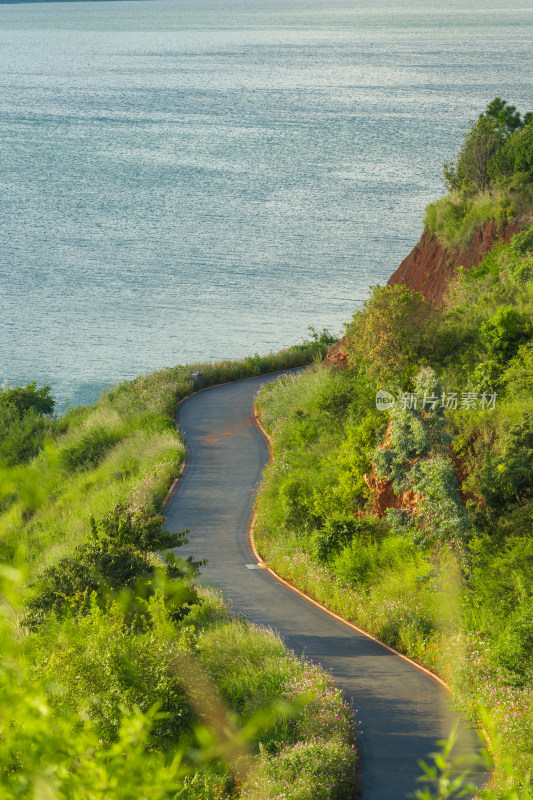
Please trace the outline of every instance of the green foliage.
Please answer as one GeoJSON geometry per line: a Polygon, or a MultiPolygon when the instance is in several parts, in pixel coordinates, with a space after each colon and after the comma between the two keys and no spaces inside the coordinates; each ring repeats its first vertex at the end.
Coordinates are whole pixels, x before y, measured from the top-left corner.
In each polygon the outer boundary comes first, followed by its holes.
{"type": "Polygon", "coordinates": [[[520,345],[529,340],[533,333],[532,323],[528,316],[521,314],[515,307],[499,307],[492,316],[480,325],[480,341],[490,356],[507,360],[515,355],[520,345]]]}
{"type": "Polygon", "coordinates": [[[391,412],[390,443],[377,449],[373,456],[379,476],[392,479],[396,494],[410,490],[421,498],[415,511],[390,510],[389,520],[396,533],[407,532],[423,545],[444,541],[461,543],[471,527],[459,497],[457,482],[451,460],[447,453],[451,440],[445,429],[445,416],[441,401],[442,389],[433,370],[426,368],[420,372],[415,381],[415,392],[421,403],[419,410],[406,404],[395,406],[391,412]]]}
{"type": "Polygon", "coordinates": [[[428,354],[432,335],[431,329],[435,318],[431,315],[432,307],[426,303],[422,294],[410,290],[404,285],[372,286],[372,294],[364,305],[364,310],[356,313],[346,328],[346,345],[349,361],[355,366],[361,365],[370,381],[379,388],[405,386],[428,354]]]}
{"type": "Polygon", "coordinates": [[[49,702],[53,703],[56,713],[69,713],[81,709],[94,723],[103,745],[108,746],[118,739],[124,710],[136,708],[146,715],[153,708],[157,708],[159,713],[152,726],[149,738],[150,744],[167,750],[172,743],[177,746],[180,736],[191,727],[193,716],[180,682],[171,665],[172,648],[186,649],[192,645],[192,634],[185,629],[173,632],[172,641],[150,614],[149,619],[151,624],[132,635],[127,614],[115,602],[104,612],[93,602],[85,615],[65,620],[60,629],[61,647],[56,646],[58,630],[54,627],[37,632],[31,642],[34,660],[30,675],[36,679],[50,681],[49,702]]]}
{"type": "Polygon", "coordinates": [[[533,412],[525,412],[523,416],[505,432],[499,444],[499,454],[492,449],[484,448],[479,470],[480,487],[484,498],[489,506],[496,509],[503,509],[510,503],[526,499],[531,493],[533,489],[533,412]]]}
{"type": "Polygon", "coordinates": [[[447,800],[469,796],[477,792],[477,787],[469,778],[473,767],[478,765],[466,761],[464,757],[452,758],[452,752],[457,740],[457,730],[455,726],[447,740],[438,742],[442,751],[431,754],[434,764],[419,762],[423,772],[418,781],[428,784],[423,788],[416,791],[413,796],[416,800],[447,800]]]}
{"type": "Polygon", "coordinates": [[[452,252],[467,249],[476,231],[489,219],[494,219],[500,227],[514,219],[516,215],[523,212],[530,204],[531,197],[519,186],[516,192],[510,193],[495,187],[472,194],[453,189],[445,196],[427,205],[424,221],[424,228],[437,237],[446,249],[452,252]]]}
{"type": "Polygon", "coordinates": [[[0,463],[10,467],[20,464],[26,463],[36,456],[42,447],[46,435],[51,429],[51,423],[40,415],[37,411],[31,409],[22,414],[18,412],[15,406],[9,405],[0,405],[0,463]]]}
{"type": "Polygon", "coordinates": [[[517,398],[527,398],[530,394],[530,388],[533,383],[533,342],[529,342],[518,349],[516,356],[505,367],[502,373],[501,380],[502,384],[505,388],[507,396],[517,398]]]}
{"type": "Polygon", "coordinates": [[[502,149],[505,136],[505,128],[498,120],[482,113],[477,121],[465,134],[463,144],[459,152],[456,165],[450,162],[444,165],[444,177],[449,190],[461,190],[468,194],[477,191],[485,191],[489,186],[490,182],[489,167],[494,156],[502,149]]]}
{"type": "Polygon", "coordinates": [[[466,132],[456,160],[443,164],[444,180],[449,195],[429,205],[425,219],[425,228],[437,236],[448,250],[464,249],[468,246],[475,230],[491,219],[496,220],[500,226],[518,216],[530,217],[533,204],[533,113],[529,112],[522,117],[515,107],[496,97],[466,132]]]}
{"type": "Polygon", "coordinates": [[[514,376],[522,375],[522,381],[516,383],[517,391],[527,395],[529,352],[533,330],[531,300],[533,288],[533,260],[531,256],[531,227],[512,238],[509,244],[502,243],[493,248],[476,268],[458,275],[450,288],[445,309],[434,330],[432,363],[441,369],[444,383],[452,390],[497,393],[501,397],[503,389],[508,394],[514,376]]]}
{"type": "Polygon", "coordinates": [[[350,543],[353,538],[364,525],[361,521],[349,516],[338,513],[327,518],[322,526],[314,535],[315,550],[317,559],[321,562],[326,562],[330,560],[331,556],[350,543]]]}
{"type": "MultiPolygon", "coordinates": [[[[179,547],[188,541],[183,533],[175,534],[161,528],[165,517],[147,512],[137,515],[121,503],[98,522],[91,518],[91,536],[88,542],[77,547],[72,555],[64,557],[44,572],[37,585],[35,593],[29,602],[25,623],[32,628],[44,623],[49,614],[86,613],[96,597],[101,607],[106,607],[110,593],[126,588],[133,591],[140,599],[145,600],[152,595],[156,584],[157,570],[163,568],[172,579],[182,579],[197,574],[199,563],[189,558],[186,568],[177,566],[173,561],[159,566],[150,557],[150,553],[157,550],[179,547]]],[[[189,602],[194,601],[196,596],[193,590],[183,591],[189,602]]]]}
{"type": "MultiPolygon", "coordinates": [[[[345,756],[333,767],[328,750],[303,767],[302,778],[310,787],[307,794],[287,793],[288,799],[313,800],[311,776],[334,788],[350,786],[353,779],[352,712],[322,670],[289,654],[276,636],[234,616],[218,599],[206,594],[187,620],[176,623],[165,609],[164,597],[172,588],[165,582],[147,605],[149,624],[134,632],[127,623],[127,610],[134,597],[126,592],[103,613],[94,602],[86,615],[55,621],[49,617],[47,625],[26,637],[19,637],[6,613],[0,617],[0,640],[3,657],[0,664],[0,778],[3,796],[9,799],[42,797],[134,800],[140,796],[158,799],[182,797],[207,800],[233,796],[236,753],[243,755],[251,791],[255,776],[269,769],[268,743],[280,740],[275,753],[285,760],[294,748],[305,747],[306,742],[327,743],[345,756]],[[225,677],[233,670],[247,681],[234,680],[244,709],[260,708],[258,713],[241,726],[220,700],[211,676],[204,667],[225,677]],[[206,696],[219,707],[215,712],[211,705],[202,725],[197,721],[191,697],[206,696]],[[254,759],[252,750],[262,754],[254,759]],[[197,630],[189,623],[193,617],[197,630]],[[280,690],[285,699],[279,703],[280,690]]],[[[0,576],[2,595],[15,604],[21,575],[10,569],[9,580],[0,576]]]]}
{"type": "Polygon", "coordinates": [[[61,460],[65,470],[73,472],[83,469],[89,470],[95,468],[105,457],[110,450],[119,442],[122,437],[117,431],[109,430],[102,427],[95,427],[84,431],[81,436],[61,449],[61,460]]]}
{"type": "Polygon", "coordinates": [[[315,800],[344,800],[352,790],[354,780],[352,758],[349,748],[335,739],[331,741],[313,741],[302,743],[290,749],[286,749],[275,758],[271,759],[263,758],[250,791],[244,795],[251,800],[273,800],[280,797],[290,797],[296,800],[306,800],[311,797],[315,800]],[[324,763],[328,765],[327,772],[323,768],[324,763]],[[343,776],[339,781],[338,776],[343,776]],[[336,781],[331,779],[337,777],[336,781]]]}
{"type": "MultiPolygon", "coordinates": [[[[345,546],[333,561],[332,566],[333,571],[343,583],[365,586],[370,586],[379,581],[380,576],[388,571],[401,570],[409,558],[411,551],[410,544],[401,536],[383,536],[385,526],[381,525],[382,535],[377,539],[369,539],[364,536],[354,537],[349,546],[345,546]]],[[[374,522],[370,519],[364,521],[368,528],[372,529],[374,522]]]]}
{"type": "Polygon", "coordinates": [[[50,394],[50,387],[46,386],[38,389],[34,381],[25,387],[4,388],[0,393],[0,463],[10,467],[30,461],[41,450],[46,435],[51,433],[53,426],[53,421],[50,417],[53,412],[55,403],[50,394]]]}
{"type": "Polygon", "coordinates": [[[13,406],[17,411],[21,416],[32,409],[41,415],[52,415],[55,406],[55,402],[50,394],[51,386],[45,386],[38,389],[35,382],[31,382],[25,387],[4,388],[0,393],[0,407],[13,406]]]}
{"type": "MultiPolygon", "coordinates": [[[[330,335],[324,331],[313,335],[312,341],[271,354],[212,364],[180,365],[126,382],[105,393],[94,407],[73,408],[57,421],[46,417],[40,418],[30,409],[25,413],[23,422],[13,424],[14,405],[0,406],[0,470],[9,468],[9,475],[0,494],[0,524],[8,531],[0,540],[0,556],[9,560],[22,545],[33,573],[55,563],[89,537],[89,517],[101,518],[118,503],[126,503],[134,510],[159,508],[178,472],[185,455],[185,447],[180,433],[175,430],[175,415],[178,401],[194,391],[190,373],[197,371],[203,372],[205,386],[305,364],[325,355],[330,335]],[[2,422],[4,412],[9,415],[9,432],[2,422]]],[[[34,389],[30,383],[30,393],[21,390],[16,396],[46,399],[46,391],[34,389]]]]}
{"type": "Polygon", "coordinates": [[[511,251],[515,256],[522,257],[533,253],[533,225],[529,225],[520,232],[514,236],[509,244],[509,247],[511,251]]]}
{"type": "Polygon", "coordinates": [[[486,110],[485,114],[488,118],[493,120],[508,134],[530,123],[533,118],[533,114],[529,112],[525,114],[523,120],[515,106],[510,105],[505,101],[497,97],[490,102],[486,110]]]}
{"type": "Polygon", "coordinates": [[[529,161],[533,128],[531,111],[523,119],[514,106],[510,106],[499,98],[495,98],[465,133],[463,144],[459,152],[456,163],[449,162],[444,165],[444,176],[448,190],[461,190],[465,192],[485,191],[489,186],[494,175],[507,176],[519,172],[528,172],[533,162],[529,161]]]}

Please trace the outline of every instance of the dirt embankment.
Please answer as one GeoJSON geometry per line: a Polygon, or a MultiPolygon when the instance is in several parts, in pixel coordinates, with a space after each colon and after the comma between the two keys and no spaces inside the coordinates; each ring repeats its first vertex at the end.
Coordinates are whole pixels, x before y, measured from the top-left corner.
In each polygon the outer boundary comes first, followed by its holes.
{"type": "MultiPolygon", "coordinates": [[[[506,224],[503,228],[499,228],[495,220],[490,220],[477,230],[469,246],[464,250],[453,252],[446,249],[435,236],[425,231],[418,243],[400,265],[388,281],[388,285],[406,284],[409,288],[423,293],[426,299],[440,304],[450,281],[457,269],[462,266],[467,270],[479,264],[487,252],[499,241],[508,242],[512,236],[520,230],[523,223],[516,221],[506,224]]],[[[343,338],[331,347],[325,360],[325,364],[342,368],[346,367],[348,362],[343,338]]]]}
{"type": "Polygon", "coordinates": [[[516,221],[506,224],[503,228],[499,228],[495,220],[488,220],[485,225],[477,230],[469,246],[464,250],[452,252],[446,249],[435,236],[425,230],[420,241],[388,280],[388,285],[406,284],[409,288],[423,293],[426,299],[440,304],[450,281],[457,269],[462,266],[467,270],[479,264],[487,252],[499,241],[508,242],[513,235],[519,231],[522,225],[516,221]]]}

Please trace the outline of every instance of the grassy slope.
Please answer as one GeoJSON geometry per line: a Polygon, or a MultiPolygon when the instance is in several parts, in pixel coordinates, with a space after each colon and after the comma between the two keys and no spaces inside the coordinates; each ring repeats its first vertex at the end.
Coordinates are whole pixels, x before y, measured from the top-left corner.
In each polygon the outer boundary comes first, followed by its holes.
{"type": "MultiPolygon", "coordinates": [[[[351,327],[358,334],[348,342],[354,367],[345,373],[313,367],[300,377],[283,379],[262,389],[258,402],[262,420],[273,439],[273,459],[266,472],[258,501],[257,544],[276,570],[322,602],[390,644],[444,675],[453,685],[456,699],[480,722],[486,707],[491,713],[494,751],[499,751],[496,795],[507,782],[523,787],[533,766],[533,662],[532,657],[533,549],[531,543],[533,512],[533,417],[532,386],[533,236],[531,231],[492,252],[477,269],[456,281],[444,313],[427,321],[428,337],[422,338],[418,352],[412,351],[412,340],[398,331],[396,339],[378,312],[384,307],[370,304],[351,327]],[[413,392],[412,377],[421,363],[436,368],[445,392],[481,392],[494,388],[498,394],[495,410],[448,410],[445,415],[445,430],[455,437],[454,448],[469,476],[464,485],[468,509],[467,532],[430,537],[442,528],[437,512],[415,515],[410,530],[401,529],[390,518],[376,519],[364,475],[372,472],[376,444],[384,441],[388,417],[375,411],[374,389],[394,385],[413,392]],[[452,567],[459,554],[459,576],[454,580],[452,567]],[[394,375],[394,364],[402,363],[402,376],[394,375]],[[376,363],[382,364],[382,380],[376,372],[376,363]],[[397,356],[408,351],[410,361],[397,356]]],[[[438,497],[437,487],[429,485],[428,495],[438,497]]],[[[395,313],[390,287],[391,315],[395,313]]]]}
{"type": "Polygon", "coordinates": [[[128,502],[132,508],[149,507],[159,508],[171,484],[179,473],[185,450],[180,434],[175,430],[174,419],[178,402],[193,391],[191,372],[202,371],[205,386],[243,378],[307,363],[322,352],[320,343],[300,346],[263,357],[256,356],[239,361],[181,366],[159,371],[118,386],[104,395],[95,406],[75,408],[57,422],[55,441],[49,441],[43,451],[29,464],[10,469],[0,468],[0,528],[2,532],[0,556],[9,563],[18,558],[31,575],[68,553],[88,535],[90,516],[100,517],[118,502],[128,502]]]}
{"type": "Polygon", "coordinates": [[[158,510],[184,459],[184,445],[173,425],[177,402],[193,390],[189,373],[202,370],[205,386],[307,363],[325,350],[316,344],[235,362],[179,367],[159,372],[116,387],[93,407],[74,409],[56,424],[56,438],[29,464],[0,471],[2,514],[0,520],[2,560],[18,569],[2,572],[2,592],[12,602],[12,613],[0,626],[4,653],[9,655],[0,672],[3,691],[0,713],[0,734],[4,739],[0,768],[5,797],[33,797],[35,791],[56,797],[134,797],[233,798],[244,773],[231,767],[231,750],[244,741],[251,767],[242,796],[251,798],[286,797],[331,799],[345,797],[353,784],[355,759],[351,712],[325,672],[291,655],[275,635],[232,615],[215,596],[203,596],[181,623],[172,622],[161,603],[169,590],[161,590],[150,603],[147,626],[133,631],[127,623],[128,596],[104,609],[95,605],[88,614],[55,620],[28,636],[19,626],[20,600],[29,581],[88,539],[90,515],[99,519],[121,501],[135,511],[158,510]],[[190,763],[191,745],[178,738],[193,726],[194,715],[183,691],[193,672],[213,682],[235,730],[226,750],[210,752],[217,739],[207,729],[217,726],[215,717],[194,745],[205,766],[190,763]],[[173,673],[172,653],[188,653],[188,680],[173,673]],[[166,721],[153,716],[153,703],[165,710],[166,721]],[[15,719],[12,729],[1,720],[15,719]],[[287,703],[296,709],[287,716],[287,703]],[[286,707],[275,710],[281,698],[286,707]]]}

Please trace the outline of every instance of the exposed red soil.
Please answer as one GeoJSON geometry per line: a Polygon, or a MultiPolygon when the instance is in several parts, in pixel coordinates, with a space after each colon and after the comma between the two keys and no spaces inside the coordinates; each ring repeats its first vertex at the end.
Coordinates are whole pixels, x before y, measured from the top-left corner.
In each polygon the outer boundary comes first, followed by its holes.
{"type": "MultiPolygon", "coordinates": [[[[388,285],[406,284],[409,289],[422,292],[427,300],[437,304],[441,304],[449,283],[455,272],[461,266],[466,270],[478,265],[489,250],[500,241],[507,241],[523,227],[523,222],[516,221],[506,224],[503,228],[499,228],[495,220],[489,220],[483,227],[477,230],[467,250],[455,252],[447,251],[436,237],[427,232],[423,233],[420,241],[389,279],[388,285]]],[[[389,508],[404,509],[408,511],[414,511],[422,497],[409,490],[398,495],[394,493],[391,480],[379,478],[374,471],[363,477],[372,494],[372,512],[378,517],[383,517],[389,508]]],[[[329,349],[324,364],[342,369],[349,365],[344,336],[329,349]]],[[[450,456],[452,460],[462,501],[473,499],[480,503],[480,498],[462,489],[467,473],[465,461],[451,451],[450,456]]],[[[390,431],[389,427],[383,447],[387,446],[390,431]]]]}
{"type": "Polygon", "coordinates": [[[346,351],[343,346],[345,342],[345,337],[342,337],[339,341],[332,345],[329,349],[326,357],[323,363],[326,365],[336,367],[343,369],[348,366],[348,359],[346,351]]]}
{"type": "MultiPolygon", "coordinates": [[[[372,494],[371,513],[379,518],[383,517],[388,509],[400,509],[410,512],[416,511],[419,503],[425,496],[417,494],[411,490],[403,491],[398,494],[394,493],[392,480],[385,478],[381,478],[376,474],[374,465],[372,465],[372,472],[363,476],[365,481],[372,494]]],[[[465,460],[450,447],[449,455],[452,461],[461,500],[464,506],[469,498],[479,503],[484,501],[471,492],[463,490],[463,484],[468,476],[465,460]]],[[[389,447],[391,443],[391,421],[389,420],[384,440],[379,449],[383,449],[389,447]]],[[[476,436],[472,434],[468,444],[474,443],[476,436]]],[[[410,463],[405,462],[406,469],[410,463]]]]}
{"type": "Polygon", "coordinates": [[[422,496],[415,493],[410,490],[395,495],[392,484],[392,480],[378,477],[375,472],[373,472],[364,476],[365,482],[373,494],[372,500],[371,513],[379,518],[383,517],[388,509],[401,509],[409,511],[415,511],[422,496]]]}
{"type": "MultiPolygon", "coordinates": [[[[441,304],[450,280],[461,265],[466,270],[478,265],[489,250],[500,241],[507,241],[523,227],[524,221],[513,221],[500,228],[495,220],[489,220],[484,226],[477,230],[467,250],[453,252],[446,250],[436,237],[425,231],[418,243],[400,265],[388,281],[388,285],[406,284],[409,289],[422,292],[427,300],[441,304]]],[[[345,346],[345,336],[338,342],[331,346],[325,360],[326,365],[344,368],[349,364],[345,346]]]]}
{"type": "Polygon", "coordinates": [[[420,241],[388,280],[388,285],[406,284],[409,288],[423,293],[426,299],[440,304],[450,281],[457,269],[462,266],[466,271],[479,264],[487,252],[497,243],[501,241],[508,242],[512,236],[520,230],[524,223],[513,221],[500,228],[495,220],[490,220],[477,230],[469,246],[464,250],[452,252],[444,248],[438,239],[427,231],[423,233],[420,241]]]}
{"type": "MultiPolygon", "coordinates": [[[[412,512],[416,510],[423,495],[419,495],[410,490],[395,494],[391,479],[381,478],[374,472],[364,475],[365,482],[372,493],[372,501],[369,509],[372,514],[379,518],[383,517],[388,509],[400,509],[412,512]]],[[[462,486],[467,476],[466,466],[463,460],[454,453],[450,453],[458,485],[459,492],[463,506],[468,498],[474,500],[478,503],[482,502],[478,496],[471,492],[464,491],[462,486]]]]}

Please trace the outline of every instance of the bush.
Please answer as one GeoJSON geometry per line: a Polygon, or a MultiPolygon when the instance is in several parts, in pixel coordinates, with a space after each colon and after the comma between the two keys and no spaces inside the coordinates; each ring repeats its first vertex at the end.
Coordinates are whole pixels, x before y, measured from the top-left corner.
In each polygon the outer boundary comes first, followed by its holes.
{"type": "Polygon", "coordinates": [[[485,448],[481,455],[482,460],[479,466],[479,478],[481,491],[489,507],[501,511],[510,503],[523,502],[531,493],[533,489],[533,414],[526,411],[516,423],[511,425],[503,436],[497,453],[494,449],[485,448]]]}
{"type": "Polygon", "coordinates": [[[35,381],[24,387],[4,388],[0,393],[0,407],[13,406],[20,416],[31,410],[35,411],[40,415],[48,416],[52,414],[56,403],[50,395],[51,387],[47,386],[37,389],[35,381]]]}
{"type": "Polygon", "coordinates": [[[327,562],[340,549],[346,546],[364,525],[361,521],[339,513],[335,515],[327,518],[323,526],[314,535],[315,552],[318,560],[322,562],[327,562]]]}
{"type": "Polygon", "coordinates": [[[85,615],[63,622],[60,633],[62,647],[57,646],[57,629],[43,630],[32,641],[34,678],[50,681],[51,687],[49,698],[58,712],[75,711],[83,707],[83,712],[95,723],[102,745],[106,747],[117,740],[125,709],[138,709],[145,714],[157,706],[159,716],[155,719],[150,735],[150,747],[157,745],[165,750],[172,742],[175,746],[180,736],[190,729],[193,717],[178,677],[171,668],[172,647],[188,648],[187,637],[175,629],[172,643],[156,626],[151,625],[148,629],[132,634],[123,611],[114,603],[103,613],[94,602],[85,615]]]}
{"type": "Polygon", "coordinates": [[[421,293],[409,290],[405,285],[373,286],[372,296],[364,303],[364,310],[355,314],[352,321],[346,328],[346,347],[349,361],[355,366],[364,365],[364,370],[374,385],[380,388],[397,388],[405,390],[417,367],[429,352],[431,329],[435,319],[431,313],[433,309],[425,300],[421,293]]]}
{"type": "Polygon", "coordinates": [[[347,745],[335,739],[329,742],[322,741],[299,743],[291,748],[286,748],[274,759],[263,758],[259,769],[254,776],[253,785],[244,789],[243,800],[274,800],[281,797],[293,800],[343,800],[350,795],[354,780],[352,768],[352,752],[347,745]]]}
{"type": "Polygon", "coordinates": [[[23,387],[5,388],[0,393],[0,464],[11,466],[24,463],[34,458],[42,447],[46,435],[52,432],[53,424],[51,417],[55,404],[49,393],[51,388],[47,386],[37,389],[35,382],[23,387]]]}
{"type": "Polygon", "coordinates": [[[488,356],[507,360],[515,355],[520,345],[527,341],[531,337],[533,330],[530,319],[513,307],[500,307],[489,319],[480,325],[480,340],[486,349],[488,356]]]}
{"type": "MultiPolygon", "coordinates": [[[[148,510],[135,514],[123,504],[117,504],[112,512],[105,515],[98,523],[92,517],[90,542],[77,547],[72,556],[64,557],[44,572],[34,589],[34,595],[29,602],[25,622],[31,629],[40,626],[51,612],[60,615],[70,612],[86,614],[95,596],[102,609],[108,604],[110,593],[126,589],[134,592],[141,600],[145,600],[153,594],[158,569],[164,569],[169,578],[176,580],[187,578],[197,574],[200,563],[189,558],[182,568],[172,561],[166,564],[159,564],[149,557],[150,553],[157,550],[179,547],[187,542],[185,533],[172,533],[162,529],[163,517],[148,510]]],[[[190,602],[194,602],[197,594],[188,588],[183,595],[190,602]]],[[[142,603],[133,609],[136,614],[143,607],[142,603]]]]}
{"type": "Polygon", "coordinates": [[[44,418],[32,408],[20,415],[14,406],[8,405],[4,406],[0,405],[0,463],[8,467],[26,463],[36,456],[41,449],[46,435],[51,431],[51,423],[44,418]]]}
{"type": "Polygon", "coordinates": [[[354,538],[350,545],[342,550],[335,559],[332,566],[333,571],[342,582],[354,585],[368,586],[379,581],[380,577],[387,571],[402,568],[412,553],[412,545],[402,537],[389,535],[379,540],[366,540],[360,537],[354,538]]]}

